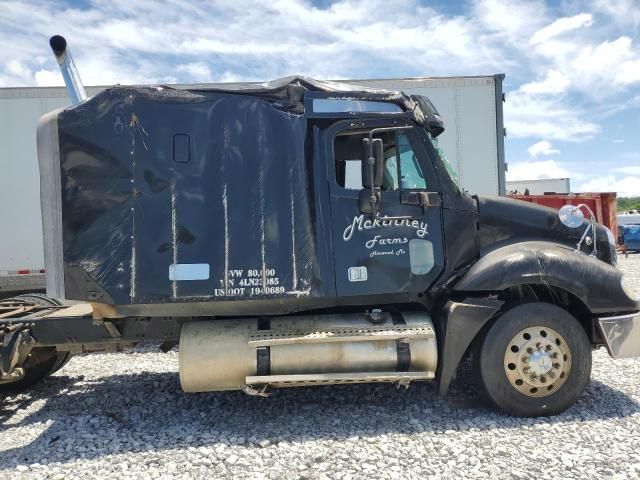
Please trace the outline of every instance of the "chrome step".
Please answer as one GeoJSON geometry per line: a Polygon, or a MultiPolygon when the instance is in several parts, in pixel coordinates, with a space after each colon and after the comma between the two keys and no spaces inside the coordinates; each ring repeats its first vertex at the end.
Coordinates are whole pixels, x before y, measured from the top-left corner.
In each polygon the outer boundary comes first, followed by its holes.
{"type": "Polygon", "coordinates": [[[434,338],[435,334],[430,326],[423,327],[402,325],[393,325],[374,326],[342,327],[336,327],[319,331],[296,332],[277,330],[266,330],[249,336],[248,343],[249,347],[262,347],[293,344],[301,344],[368,341],[382,341],[408,339],[423,339],[434,338]]]}
{"type": "Polygon", "coordinates": [[[245,382],[247,386],[262,386],[285,387],[308,386],[338,384],[369,383],[395,383],[401,386],[408,386],[411,381],[433,380],[434,376],[434,372],[359,372],[355,373],[334,373],[312,374],[273,375],[261,376],[247,376],[245,382]]]}

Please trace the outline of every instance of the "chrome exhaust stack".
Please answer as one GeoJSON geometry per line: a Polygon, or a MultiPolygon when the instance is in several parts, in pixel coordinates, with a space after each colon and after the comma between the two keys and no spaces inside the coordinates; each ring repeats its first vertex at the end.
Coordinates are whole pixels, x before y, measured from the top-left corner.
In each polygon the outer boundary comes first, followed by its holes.
{"type": "Polygon", "coordinates": [[[55,35],[50,38],[49,42],[63,77],[65,84],[73,105],[77,105],[88,98],[83,86],[78,72],[70,52],[67,46],[67,42],[65,38],[59,35],[55,35]]]}

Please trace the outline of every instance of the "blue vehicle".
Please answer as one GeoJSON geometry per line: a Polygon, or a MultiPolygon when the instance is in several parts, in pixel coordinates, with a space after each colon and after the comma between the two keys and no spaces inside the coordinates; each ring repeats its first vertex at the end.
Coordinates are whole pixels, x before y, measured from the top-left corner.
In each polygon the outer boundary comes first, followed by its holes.
{"type": "Polygon", "coordinates": [[[627,251],[640,251],[640,224],[635,224],[633,225],[624,225],[620,226],[622,233],[622,240],[625,247],[627,251]]]}

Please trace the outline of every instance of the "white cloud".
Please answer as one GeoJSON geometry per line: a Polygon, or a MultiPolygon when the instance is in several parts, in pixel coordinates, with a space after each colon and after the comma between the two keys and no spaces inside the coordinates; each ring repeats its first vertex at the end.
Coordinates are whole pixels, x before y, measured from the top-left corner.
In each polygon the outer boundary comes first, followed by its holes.
{"type": "MultiPolygon", "coordinates": [[[[614,169],[617,172],[623,173],[629,175],[636,175],[640,176],[640,166],[626,166],[624,167],[618,167],[614,169]]],[[[637,193],[640,195],[640,192],[637,193]]]]}
{"type": "Polygon", "coordinates": [[[250,80],[246,77],[240,76],[233,72],[228,70],[226,70],[220,74],[215,76],[215,82],[240,82],[250,80]]]}
{"type": "MultiPolygon", "coordinates": [[[[621,83],[625,84],[632,83],[640,78],[634,78],[634,60],[637,56],[631,37],[622,36],[612,41],[605,41],[595,46],[587,46],[582,49],[568,67],[572,71],[572,75],[578,85],[582,85],[585,88],[610,87],[611,83],[621,83]]],[[[603,92],[599,91],[593,93],[602,94],[603,92]]]]}
{"type": "Polygon", "coordinates": [[[570,87],[571,83],[568,77],[556,70],[551,69],[547,71],[546,77],[543,80],[526,83],[521,86],[518,91],[527,94],[550,94],[563,93],[570,87]]]}
{"type": "Polygon", "coordinates": [[[601,129],[599,125],[589,120],[590,116],[578,108],[549,96],[533,95],[517,91],[507,96],[507,101],[504,106],[505,122],[509,137],[522,138],[533,137],[567,141],[582,141],[593,137],[599,133],[601,129]]]}
{"type": "Polygon", "coordinates": [[[554,178],[566,178],[571,176],[568,170],[555,160],[544,160],[540,161],[533,161],[510,163],[508,169],[506,176],[508,181],[545,179],[554,178]]]}
{"type": "MultiPolygon", "coordinates": [[[[533,64],[536,73],[552,70],[569,85],[566,91],[577,92],[595,102],[601,102],[605,99],[618,96],[631,85],[640,83],[640,51],[633,41],[637,34],[622,25],[617,25],[602,16],[587,18],[588,14],[581,14],[573,17],[558,20],[549,26],[563,27],[562,35],[534,35],[535,40],[530,43],[531,52],[526,52],[533,62],[538,61],[539,65],[533,64]],[[568,28],[589,24],[592,28],[568,28]],[[559,20],[567,20],[563,25],[559,20]]],[[[540,32],[548,32],[547,27],[540,32]]],[[[636,4],[635,10],[640,11],[636,4]]]]}
{"type": "Polygon", "coordinates": [[[640,10],[638,6],[637,0],[592,0],[591,7],[595,10],[608,16],[617,24],[621,26],[631,25],[632,26],[636,26],[640,25],[640,10]]]}
{"type": "Polygon", "coordinates": [[[543,1],[517,0],[475,0],[474,5],[474,17],[478,19],[487,30],[495,32],[501,37],[513,42],[523,41],[540,28],[547,22],[547,10],[546,5],[543,1]]]}
{"type": "Polygon", "coordinates": [[[565,17],[557,19],[549,25],[535,32],[531,39],[532,44],[540,43],[546,41],[563,33],[578,29],[584,27],[591,26],[593,22],[593,15],[586,13],[582,13],[571,17],[565,17]]]}
{"type": "Polygon", "coordinates": [[[619,197],[631,197],[640,195],[640,176],[626,176],[621,178],[613,175],[608,175],[596,178],[595,178],[584,183],[580,186],[578,191],[583,192],[617,192],[619,197]]]}
{"type": "Polygon", "coordinates": [[[615,77],[615,83],[623,85],[627,85],[635,83],[640,81],[640,58],[639,60],[627,61],[622,63],[619,67],[619,69],[615,77]]]}
{"type": "Polygon", "coordinates": [[[18,60],[12,59],[7,62],[5,66],[6,72],[7,74],[12,75],[18,77],[28,77],[31,71],[26,67],[18,60]]]}
{"type": "Polygon", "coordinates": [[[618,143],[616,144],[623,143],[624,143],[625,140],[623,139],[615,139],[614,138],[613,143],[618,143]]]}
{"type": "Polygon", "coordinates": [[[43,69],[37,71],[34,75],[35,81],[38,86],[64,86],[64,81],[62,76],[59,70],[47,70],[43,69]]]}
{"type": "Polygon", "coordinates": [[[434,9],[422,6],[418,0],[339,0],[325,8],[317,7],[305,0],[282,0],[270,3],[207,1],[168,0],[162,8],[149,0],[93,0],[84,8],[59,8],[65,3],[34,0],[5,2],[0,10],[0,24],[12,26],[0,30],[0,42],[15,45],[10,55],[26,69],[17,75],[0,66],[0,85],[31,85],[53,80],[42,73],[38,81],[33,72],[52,69],[53,60],[49,55],[47,40],[53,24],[68,38],[83,81],[88,84],[165,82],[175,77],[182,82],[216,79],[228,71],[228,77],[258,80],[265,80],[292,74],[309,74],[320,78],[370,76],[380,76],[379,72],[401,72],[405,75],[429,75],[495,73],[511,63],[499,42],[488,33],[479,20],[464,16],[444,15],[434,9]],[[44,58],[44,63],[34,64],[34,53],[44,58]]]}
{"type": "Polygon", "coordinates": [[[9,60],[5,63],[0,65],[0,86],[13,86],[16,84],[28,84],[33,82],[32,71],[23,61],[14,58],[9,60]]]}
{"type": "Polygon", "coordinates": [[[536,158],[540,156],[547,156],[560,153],[559,150],[553,148],[553,146],[550,142],[546,140],[542,140],[530,146],[527,151],[531,157],[536,158]]]}
{"type": "Polygon", "coordinates": [[[193,82],[201,83],[212,82],[212,74],[210,69],[208,65],[203,62],[191,62],[193,63],[181,64],[176,67],[176,71],[186,73],[193,82]]]}
{"type": "MultiPolygon", "coordinates": [[[[578,92],[591,102],[601,103],[610,98],[626,93],[625,89],[640,82],[640,53],[632,38],[627,35],[618,36],[618,31],[612,29],[609,34],[616,37],[598,42],[598,36],[584,36],[575,31],[575,38],[552,39],[533,46],[534,56],[539,56],[541,64],[547,66],[548,72],[555,72],[553,77],[547,72],[547,84],[533,91],[540,91],[559,82],[562,92],[578,92]],[[557,82],[551,82],[554,77],[557,82]]],[[[534,88],[537,82],[533,82],[534,88]]]]}

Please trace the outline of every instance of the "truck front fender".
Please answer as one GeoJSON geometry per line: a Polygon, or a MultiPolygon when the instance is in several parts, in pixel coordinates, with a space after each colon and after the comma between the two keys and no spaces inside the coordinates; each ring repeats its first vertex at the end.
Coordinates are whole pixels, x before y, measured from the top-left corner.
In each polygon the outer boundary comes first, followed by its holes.
{"type": "Polygon", "coordinates": [[[482,256],[453,287],[454,292],[479,292],[500,291],[514,286],[528,284],[541,284],[557,287],[567,291],[579,298],[593,314],[602,313],[636,311],[640,309],[640,303],[629,297],[624,291],[621,285],[622,272],[610,265],[597,259],[575,251],[568,247],[551,242],[537,241],[525,241],[497,248],[482,256]]]}

